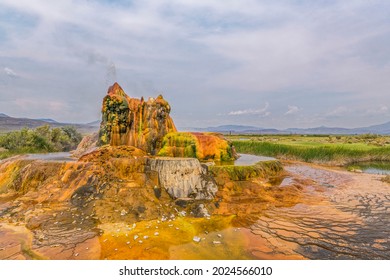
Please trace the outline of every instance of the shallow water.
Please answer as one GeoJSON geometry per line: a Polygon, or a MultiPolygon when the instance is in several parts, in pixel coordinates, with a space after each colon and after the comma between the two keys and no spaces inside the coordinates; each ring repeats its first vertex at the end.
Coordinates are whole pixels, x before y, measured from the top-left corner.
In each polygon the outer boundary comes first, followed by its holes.
{"type": "Polygon", "coordinates": [[[269,161],[276,160],[275,158],[271,157],[262,156],[247,154],[239,154],[239,158],[238,159],[234,161],[224,162],[218,163],[218,165],[227,165],[244,166],[248,166],[253,165],[259,162],[264,161],[269,161]]]}
{"type": "Polygon", "coordinates": [[[362,174],[351,176],[344,172],[338,172],[316,168],[305,165],[293,165],[286,168],[297,182],[304,183],[303,193],[305,194],[301,202],[292,207],[270,208],[252,226],[252,232],[266,239],[275,252],[280,251],[291,254],[296,253],[306,258],[313,259],[390,259],[390,189],[388,185],[369,175],[362,174]]]}
{"type": "Polygon", "coordinates": [[[27,160],[28,159],[35,160],[54,161],[58,161],[63,162],[63,161],[67,162],[71,161],[75,161],[76,159],[71,157],[71,156],[70,152],[58,152],[56,153],[52,153],[34,154],[30,154],[26,155],[27,160]]]}
{"type": "Polygon", "coordinates": [[[372,161],[368,162],[363,162],[354,164],[349,166],[349,168],[358,169],[362,170],[364,173],[373,174],[390,175],[390,162],[375,161],[372,161]]]}

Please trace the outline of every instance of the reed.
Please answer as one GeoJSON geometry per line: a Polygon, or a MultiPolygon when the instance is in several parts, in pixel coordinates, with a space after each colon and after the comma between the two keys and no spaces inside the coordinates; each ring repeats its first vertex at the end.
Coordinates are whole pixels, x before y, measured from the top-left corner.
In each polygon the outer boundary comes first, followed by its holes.
{"type": "Polygon", "coordinates": [[[365,145],[350,145],[350,146],[343,144],[325,144],[305,145],[285,144],[248,140],[250,141],[239,141],[235,140],[233,144],[237,152],[274,157],[287,160],[298,160],[307,162],[328,163],[338,165],[343,165],[356,162],[369,161],[390,161],[390,147],[382,147],[365,145]]]}

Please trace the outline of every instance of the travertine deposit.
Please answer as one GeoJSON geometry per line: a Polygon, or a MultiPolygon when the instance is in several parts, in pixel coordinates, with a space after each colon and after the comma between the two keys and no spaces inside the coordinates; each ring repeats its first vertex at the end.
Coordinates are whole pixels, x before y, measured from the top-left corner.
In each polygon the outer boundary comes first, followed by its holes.
{"type": "Polygon", "coordinates": [[[102,111],[102,120],[100,128],[99,139],[101,145],[109,144],[113,146],[125,145],[134,146],[154,155],[158,152],[161,147],[162,139],[168,133],[177,131],[173,121],[169,115],[171,108],[167,101],[160,95],[156,98],[150,98],[146,101],[143,99],[130,98],[116,82],[114,85],[109,88],[106,96],[103,100],[102,111]]]}

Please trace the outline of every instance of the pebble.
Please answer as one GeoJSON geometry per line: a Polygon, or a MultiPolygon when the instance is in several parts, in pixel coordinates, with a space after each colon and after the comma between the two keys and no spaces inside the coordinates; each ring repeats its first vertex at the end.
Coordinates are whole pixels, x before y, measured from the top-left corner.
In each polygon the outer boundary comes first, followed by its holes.
{"type": "Polygon", "coordinates": [[[126,244],[129,245],[130,243],[130,241],[127,241],[126,244]]]}
{"type": "Polygon", "coordinates": [[[146,235],[147,236],[142,237],[145,239],[148,239],[150,237],[146,235]]]}
{"type": "Polygon", "coordinates": [[[134,235],[134,240],[138,239],[140,237],[138,235],[134,235]]]}
{"type": "Polygon", "coordinates": [[[222,243],[220,242],[222,241],[215,241],[214,239],[213,244],[217,245],[222,243]]]}
{"type": "Polygon", "coordinates": [[[194,242],[200,242],[201,240],[201,238],[197,236],[194,236],[193,239],[194,242]]]}
{"type": "Polygon", "coordinates": [[[159,232],[155,232],[154,235],[155,236],[159,236],[159,232]]]}
{"type": "Polygon", "coordinates": [[[217,234],[218,237],[221,238],[222,238],[222,235],[221,234],[217,234]]]}
{"type": "Polygon", "coordinates": [[[180,213],[179,211],[179,215],[183,217],[185,217],[187,213],[185,211],[181,211],[180,213]]]}
{"type": "Polygon", "coordinates": [[[74,255],[76,258],[79,254],[80,253],[75,253],[74,255]]]}

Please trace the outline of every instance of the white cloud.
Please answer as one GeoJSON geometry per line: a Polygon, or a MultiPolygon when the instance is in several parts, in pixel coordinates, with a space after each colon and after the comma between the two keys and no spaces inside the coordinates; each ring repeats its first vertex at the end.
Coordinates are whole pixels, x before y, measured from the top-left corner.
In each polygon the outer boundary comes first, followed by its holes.
{"type": "Polygon", "coordinates": [[[11,69],[7,67],[6,67],[3,69],[6,75],[10,77],[18,77],[18,75],[11,69]]]}
{"type": "Polygon", "coordinates": [[[265,105],[263,108],[259,109],[248,109],[233,111],[229,112],[228,115],[234,116],[241,115],[256,115],[269,116],[271,112],[267,111],[269,107],[269,103],[267,101],[265,105]]]}
{"type": "Polygon", "coordinates": [[[286,115],[290,115],[295,114],[301,110],[299,107],[292,105],[288,105],[288,111],[283,114],[286,115]]]}

